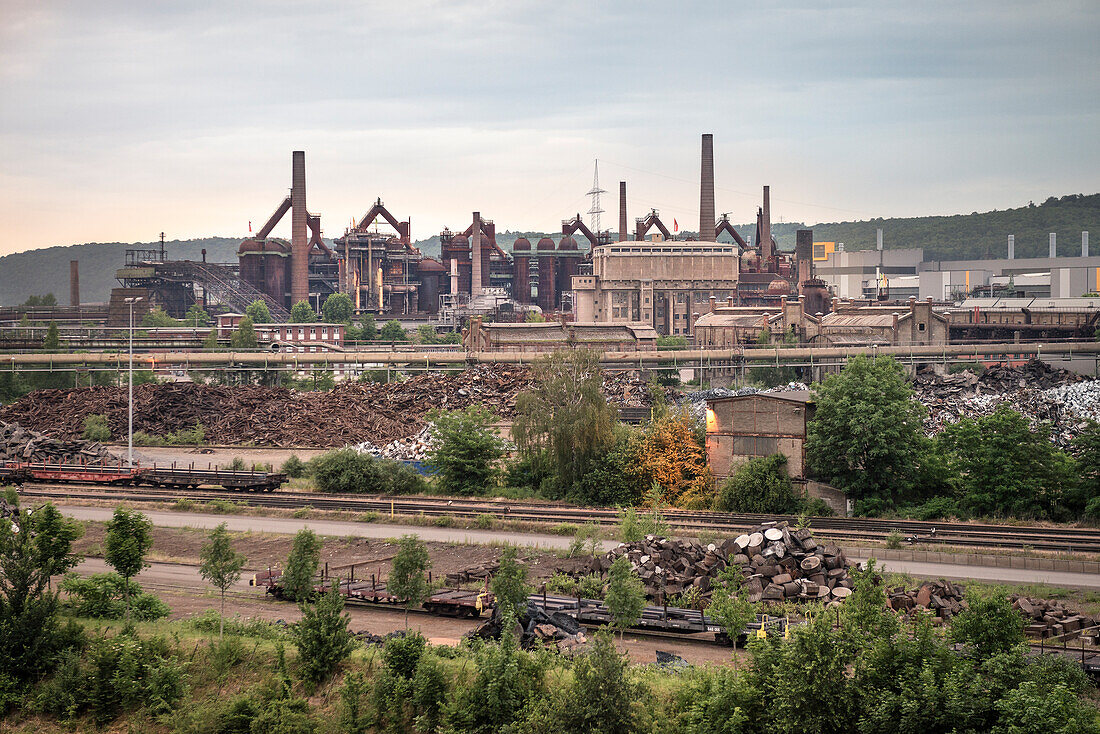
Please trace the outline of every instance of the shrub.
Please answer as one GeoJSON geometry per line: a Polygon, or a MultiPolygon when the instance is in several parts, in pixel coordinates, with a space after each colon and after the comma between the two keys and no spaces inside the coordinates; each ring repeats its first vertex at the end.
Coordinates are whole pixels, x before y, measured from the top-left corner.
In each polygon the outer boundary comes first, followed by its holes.
{"type": "Polygon", "coordinates": [[[196,445],[204,443],[205,439],[205,431],[201,423],[197,423],[192,429],[181,429],[174,432],[167,433],[164,438],[165,442],[169,445],[196,445]]]}
{"type": "Polygon", "coordinates": [[[771,514],[792,514],[798,509],[799,502],[786,471],[787,458],[782,453],[766,457],[753,458],[738,468],[734,475],[721,486],[715,504],[715,509],[728,512],[771,514]]]}
{"type": "Polygon", "coordinates": [[[450,515],[442,515],[433,519],[432,524],[437,527],[443,527],[445,528],[454,526],[454,518],[450,515]]]}
{"type": "Polygon", "coordinates": [[[960,509],[957,501],[953,498],[942,496],[933,498],[915,508],[915,516],[921,520],[931,520],[953,518],[964,520],[969,516],[960,509]]]}
{"type": "Polygon", "coordinates": [[[830,517],[834,515],[833,509],[822,498],[812,498],[808,497],[803,499],[801,511],[803,515],[817,517],[830,517]]]}
{"type": "Polygon", "coordinates": [[[155,595],[144,592],[139,584],[132,580],[127,581],[117,573],[109,572],[82,577],[74,573],[66,574],[60,587],[70,595],[69,601],[76,616],[105,619],[122,619],[125,615],[125,590],[129,586],[132,618],[138,621],[152,621],[168,616],[170,608],[155,595]]]}
{"type": "Polygon", "coordinates": [[[199,504],[193,500],[186,498],[178,498],[169,508],[175,511],[181,511],[186,512],[195,510],[199,504]]]}
{"type": "Polygon", "coordinates": [[[299,478],[305,475],[308,466],[296,455],[292,454],[281,466],[280,471],[291,478],[299,478]]]}
{"type": "Polygon", "coordinates": [[[164,444],[164,439],[144,431],[133,431],[132,438],[133,444],[136,446],[158,446],[164,444]]]}
{"type": "Polygon", "coordinates": [[[332,493],[363,493],[400,494],[421,493],[427,490],[427,483],[415,470],[400,462],[376,459],[366,454],[361,454],[352,449],[341,449],[320,455],[309,462],[309,469],[320,491],[332,493]]]}
{"type": "Polygon", "coordinates": [[[433,439],[428,461],[438,478],[440,489],[447,494],[472,495],[484,493],[486,489],[496,484],[500,475],[499,461],[505,454],[505,442],[492,427],[498,417],[479,406],[472,406],[463,410],[450,412],[434,411],[428,415],[433,425],[433,439]]]}
{"type": "Polygon", "coordinates": [[[247,506],[243,502],[217,498],[206,502],[206,509],[217,514],[236,514],[241,512],[247,506]]]}
{"type": "Polygon", "coordinates": [[[101,442],[110,440],[112,435],[107,422],[107,418],[104,415],[94,414],[85,417],[84,422],[83,438],[87,440],[101,442]]]}
{"type": "Polygon", "coordinates": [[[337,584],[333,585],[328,592],[322,595],[315,604],[302,605],[302,619],[290,629],[289,633],[299,651],[299,674],[308,685],[315,685],[328,678],[341,662],[350,655],[355,643],[348,626],[349,616],[344,613],[344,598],[337,584]]]}
{"type": "Polygon", "coordinates": [[[273,640],[282,639],[285,635],[285,628],[263,619],[242,618],[238,616],[222,618],[215,610],[210,609],[187,620],[187,624],[200,632],[209,633],[217,632],[223,623],[225,634],[265,640],[273,640]]]}
{"type": "Polygon", "coordinates": [[[885,544],[888,549],[897,549],[901,548],[901,545],[904,538],[898,530],[895,529],[886,535],[885,540],[885,544]]]}
{"type": "Polygon", "coordinates": [[[476,528],[484,530],[492,528],[495,521],[494,515],[483,513],[477,515],[474,522],[476,528]]]}

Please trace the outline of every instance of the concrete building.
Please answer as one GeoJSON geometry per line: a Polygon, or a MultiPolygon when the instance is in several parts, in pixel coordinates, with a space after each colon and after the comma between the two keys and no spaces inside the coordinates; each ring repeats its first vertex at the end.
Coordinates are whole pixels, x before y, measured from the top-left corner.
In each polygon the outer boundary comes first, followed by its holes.
{"type": "Polygon", "coordinates": [[[785,391],[781,392],[716,398],[707,401],[706,422],[706,445],[710,470],[718,480],[731,476],[739,466],[754,458],[782,454],[788,458],[788,474],[793,478],[806,478],[805,446],[808,424],[813,414],[813,405],[808,392],[785,391]]]}
{"type": "MultiPolygon", "coordinates": [[[[917,276],[923,256],[923,248],[846,251],[827,247],[833,243],[815,242],[813,264],[815,276],[825,281],[834,295],[843,299],[876,298],[881,284],[889,288],[891,298],[919,295],[915,292],[895,295],[892,280],[896,278],[917,276]],[[886,278],[884,284],[879,276],[886,278]]],[[[905,287],[913,288],[912,284],[903,282],[905,287]]]]}
{"type": "Polygon", "coordinates": [[[782,298],[778,309],[733,306],[715,307],[695,322],[695,345],[704,348],[726,348],[760,343],[762,333],[768,332],[770,343],[849,346],[872,345],[912,345],[947,344],[949,337],[950,320],[947,314],[935,308],[931,300],[919,301],[911,296],[907,304],[871,305],[851,305],[834,298],[828,314],[810,314],[805,311],[805,297],[794,299],[782,298]]]}
{"type": "Polygon", "coordinates": [[[646,323],[663,335],[692,335],[695,319],[708,310],[711,297],[724,301],[736,292],[739,268],[739,257],[736,245],[705,241],[661,242],[626,241],[599,246],[593,249],[592,274],[572,276],[575,310],[578,322],[607,323],[646,323]]]}
{"type": "Polygon", "coordinates": [[[585,348],[600,351],[655,351],[657,333],[650,325],[639,323],[611,324],[551,321],[539,323],[483,323],[480,318],[474,318],[463,336],[463,344],[468,351],[477,352],[495,351],[539,354],[564,349],[574,349],[585,348]]]}
{"type": "Polygon", "coordinates": [[[995,291],[1009,295],[1021,295],[1040,298],[1075,298],[1090,293],[1100,293],[1100,255],[1082,256],[944,261],[929,261],[920,263],[920,296],[960,301],[976,289],[992,285],[995,291]]]}
{"type": "MultiPolygon", "coordinates": [[[[308,323],[266,323],[254,325],[258,343],[263,347],[269,347],[278,351],[305,353],[309,352],[314,353],[343,350],[345,325],[337,323],[310,322],[308,323]]],[[[217,316],[216,326],[219,340],[228,340],[239,325],[244,315],[237,313],[227,313],[217,316]]]]}

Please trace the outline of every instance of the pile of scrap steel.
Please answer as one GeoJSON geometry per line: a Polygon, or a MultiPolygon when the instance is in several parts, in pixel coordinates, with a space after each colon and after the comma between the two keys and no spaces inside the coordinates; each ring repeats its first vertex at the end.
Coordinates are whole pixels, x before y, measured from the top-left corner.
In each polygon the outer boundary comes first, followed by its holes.
{"type": "Polygon", "coordinates": [[[1026,621],[1025,632],[1028,636],[1042,638],[1065,635],[1069,638],[1075,638],[1084,634],[1096,640],[1100,635],[1100,631],[1096,627],[1099,620],[1067,608],[1061,601],[1040,599],[1018,595],[1011,595],[1010,600],[1026,621]]]}
{"type": "Polygon", "coordinates": [[[929,610],[933,612],[935,622],[939,625],[967,607],[964,597],[964,586],[942,579],[938,581],[927,581],[917,588],[908,590],[903,586],[887,589],[887,605],[895,612],[910,613],[916,610],[929,610]]]}
{"type": "Polygon", "coordinates": [[[0,422],[0,461],[45,462],[58,462],[94,464],[117,461],[115,457],[103,446],[98,443],[77,438],[59,439],[23,427],[17,423],[0,422]]]}
{"type": "MultiPolygon", "coordinates": [[[[515,633],[520,645],[524,649],[541,646],[555,648],[561,652],[571,652],[586,645],[587,639],[583,627],[572,617],[562,612],[547,612],[535,604],[529,601],[525,612],[515,624],[515,633]]],[[[500,606],[495,606],[489,619],[467,634],[466,638],[474,638],[498,640],[503,632],[504,622],[500,606]]]]}
{"type": "Polygon", "coordinates": [[[914,387],[917,399],[928,408],[929,413],[925,423],[926,432],[931,435],[964,418],[976,418],[991,414],[1003,403],[1027,417],[1033,425],[1045,420],[1052,425],[1052,441],[1061,446],[1068,445],[1087,425],[1090,420],[1100,421],[1100,382],[1066,370],[1056,369],[1037,359],[1031,359],[1023,368],[997,364],[980,375],[968,370],[948,375],[938,375],[926,367],[919,371],[914,380],[914,387]]]}
{"type": "Polygon", "coordinates": [[[446,574],[446,584],[456,586],[472,582],[483,582],[488,580],[499,571],[499,562],[490,561],[458,571],[446,574]]]}
{"type": "MultiPolygon", "coordinates": [[[[417,436],[427,424],[426,413],[435,408],[453,410],[480,404],[506,420],[514,416],[516,395],[533,387],[532,373],[527,367],[504,365],[483,365],[457,372],[429,372],[387,384],[344,382],[327,392],[300,392],[277,387],[211,385],[196,383],[147,384],[135,388],[134,429],[158,436],[202,424],[206,442],[222,444],[253,443],[281,447],[298,446],[339,447],[369,442],[375,447],[417,436]]],[[[14,421],[64,440],[80,437],[86,415],[103,414],[113,435],[126,435],[127,389],[116,387],[93,387],[37,391],[0,410],[0,420],[14,421]]],[[[649,385],[634,372],[607,378],[606,398],[615,405],[649,404],[649,385]]]]}
{"type": "Polygon", "coordinates": [[[818,545],[808,528],[795,529],[783,521],[765,523],[742,535],[719,544],[702,545],[693,541],[650,536],[641,541],[621,545],[606,554],[593,558],[590,571],[605,575],[616,559],[624,555],[629,559],[632,569],[642,580],[648,599],[664,603],[672,596],[696,589],[700,599],[709,599],[714,579],[729,565],[740,567],[748,599],[753,602],[781,602],[787,600],[839,602],[850,594],[853,587],[848,562],[840,548],[830,545],[818,545]]]}

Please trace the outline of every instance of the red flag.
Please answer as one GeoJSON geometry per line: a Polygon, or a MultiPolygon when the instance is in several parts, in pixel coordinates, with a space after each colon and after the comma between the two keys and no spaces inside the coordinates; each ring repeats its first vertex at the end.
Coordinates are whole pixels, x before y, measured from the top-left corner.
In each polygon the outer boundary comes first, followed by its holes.
{"type": "Polygon", "coordinates": [[[674,217],[674,232],[678,232],[678,224],[676,219],[674,217]]]}
{"type": "Polygon", "coordinates": [[[252,233],[251,221],[248,222],[249,233],[252,233]]]}

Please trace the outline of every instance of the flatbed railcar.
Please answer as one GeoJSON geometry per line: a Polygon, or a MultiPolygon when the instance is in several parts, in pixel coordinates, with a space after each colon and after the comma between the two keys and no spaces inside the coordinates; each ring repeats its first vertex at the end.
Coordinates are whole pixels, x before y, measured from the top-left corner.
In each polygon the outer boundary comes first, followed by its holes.
{"type": "Polygon", "coordinates": [[[180,489],[218,486],[235,491],[273,491],[286,482],[287,475],[275,472],[226,470],[216,468],[198,469],[192,466],[182,467],[149,466],[116,464],[93,464],[78,462],[20,462],[2,461],[0,465],[0,481],[13,483],[42,482],[61,484],[102,484],[114,486],[129,486],[146,485],[180,489]]]}

